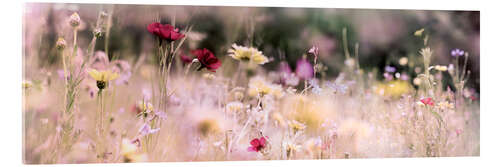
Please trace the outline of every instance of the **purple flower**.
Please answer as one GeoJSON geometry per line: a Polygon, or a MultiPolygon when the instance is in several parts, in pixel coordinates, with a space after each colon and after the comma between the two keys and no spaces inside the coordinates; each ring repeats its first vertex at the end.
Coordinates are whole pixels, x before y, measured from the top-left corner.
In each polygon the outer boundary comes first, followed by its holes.
{"type": "Polygon", "coordinates": [[[305,80],[312,78],[314,74],[313,67],[305,58],[301,59],[302,60],[297,61],[297,65],[296,72],[297,76],[301,79],[307,79],[305,80]]]}
{"type": "Polygon", "coordinates": [[[286,61],[282,61],[281,63],[280,61],[279,67],[279,71],[280,73],[284,73],[288,74],[292,72],[291,68],[290,67],[286,61]]]}
{"type": "Polygon", "coordinates": [[[394,73],[396,70],[396,68],[391,66],[385,66],[385,71],[390,73],[394,73]]]}
{"type": "Polygon", "coordinates": [[[454,57],[459,57],[464,55],[466,53],[462,50],[458,49],[453,49],[451,52],[451,56],[454,57]]]}
{"type": "Polygon", "coordinates": [[[139,131],[142,136],[145,136],[146,135],[155,133],[159,131],[159,128],[153,129],[152,130],[149,124],[145,123],[140,129],[139,131]]]}

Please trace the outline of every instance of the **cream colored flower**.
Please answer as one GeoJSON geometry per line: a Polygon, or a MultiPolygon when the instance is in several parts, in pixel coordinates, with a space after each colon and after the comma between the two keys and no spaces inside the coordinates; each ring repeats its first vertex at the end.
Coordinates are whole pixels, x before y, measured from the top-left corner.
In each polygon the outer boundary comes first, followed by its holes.
{"type": "Polygon", "coordinates": [[[293,120],[289,122],[288,123],[288,124],[291,130],[295,133],[300,132],[298,131],[303,131],[306,127],[307,126],[297,121],[293,120]]]}
{"type": "Polygon", "coordinates": [[[234,102],[230,102],[226,105],[226,109],[231,112],[238,112],[243,110],[244,108],[244,107],[243,103],[242,103],[238,101],[232,101],[234,102]]]}
{"type": "Polygon", "coordinates": [[[255,77],[251,79],[249,83],[248,95],[253,97],[260,96],[268,95],[272,95],[277,98],[281,98],[283,95],[283,93],[281,85],[273,84],[270,83],[260,77],[255,77]]]}
{"type": "Polygon", "coordinates": [[[228,50],[229,56],[237,60],[243,61],[250,62],[254,64],[264,64],[268,62],[269,61],[267,57],[263,55],[263,53],[255,48],[252,47],[248,48],[250,47],[239,46],[235,44],[233,44],[231,49],[228,50]]]}

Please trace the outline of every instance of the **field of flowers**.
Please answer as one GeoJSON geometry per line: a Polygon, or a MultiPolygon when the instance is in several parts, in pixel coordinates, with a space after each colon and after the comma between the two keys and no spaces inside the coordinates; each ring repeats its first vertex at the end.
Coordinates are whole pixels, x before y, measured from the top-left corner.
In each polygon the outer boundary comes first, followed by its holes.
{"type": "MultiPolygon", "coordinates": [[[[416,49],[407,49],[405,54],[385,54],[382,67],[370,66],[382,58],[364,56],[363,44],[355,41],[367,36],[355,35],[353,26],[338,26],[334,29],[337,39],[333,49],[330,40],[320,37],[312,37],[314,32],[299,40],[273,35],[260,35],[256,32],[285,33],[263,23],[270,19],[264,16],[251,17],[252,12],[238,8],[216,11],[211,8],[170,7],[167,13],[158,12],[158,7],[123,5],[27,4],[25,8],[23,41],[23,159],[26,164],[55,163],[112,163],[135,162],[208,161],[317,159],[478,156],[480,151],[479,134],[479,71],[475,71],[479,57],[462,48],[447,49],[444,55],[434,49],[437,43],[447,43],[440,37],[433,38],[433,30],[424,25],[407,31],[405,44],[416,49]],[[189,13],[197,10],[214,13],[227,19],[240,21],[213,21],[210,16],[188,17],[189,13]],[[144,16],[122,11],[151,12],[144,16]],[[228,27],[223,32],[213,30],[228,27]],[[278,45],[265,45],[270,41],[278,45]],[[199,25],[208,24],[209,28],[199,25]]],[[[277,22],[290,29],[295,29],[287,21],[277,22]]],[[[300,17],[292,14],[283,17],[300,17]]]]}

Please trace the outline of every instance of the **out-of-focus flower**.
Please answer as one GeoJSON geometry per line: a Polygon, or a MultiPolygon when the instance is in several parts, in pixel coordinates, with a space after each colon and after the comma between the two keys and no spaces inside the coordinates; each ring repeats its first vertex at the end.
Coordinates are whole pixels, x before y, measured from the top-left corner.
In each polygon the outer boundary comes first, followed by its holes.
{"type": "Polygon", "coordinates": [[[417,36],[422,36],[425,29],[423,28],[421,29],[420,29],[414,32],[414,35],[417,36]]]}
{"type": "Polygon", "coordinates": [[[244,107],[243,103],[242,103],[238,101],[232,101],[234,102],[230,102],[226,105],[226,109],[231,112],[238,112],[243,110],[244,108],[244,107]]]}
{"type": "Polygon", "coordinates": [[[129,162],[142,162],[147,161],[147,156],[146,154],[142,154],[138,152],[138,147],[133,142],[128,139],[123,139],[121,144],[120,147],[120,153],[124,158],[124,162],[128,163],[129,162]]]}
{"type": "Polygon", "coordinates": [[[454,57],[459,57],[464,55],[466,53],[462,50],[457,48],[458,49],[453,49],[451,52],[451,56],[454,57]]]}
{"type": "Polygon", "coordinates": [[[448,101],[442,101],[444,102],[440,102],[436,105],[440,108],[439,109],[443,110],[450,109],[454,109],[454,107],[453,103],[449,103],[448,101]]]}
{"type": "Polygon", "coordinates": [[[98,71],[94,69],[92,69],[88,71],[88,73],[95,81],[96,79],[96,84],[99,89],[105,89],[107,86],[109,81],[114,80],[117,78],[118,78],[119,74],[108,70],[104,71],[98,71]]]}
{"type": "Polygon", "coordinates": [[[442,72],[449,70],[447,68],[447,66],[435,65],[437,66],[433,66],[434,68],[435,69],[439,71],[443,71],[442,72]]]}
{"type": "Polygon", "coordinates": [[[354,67],[355,63],[355,60],[353,58],[349,58],[345,60],[344,63],[345,65],[351,68],[354,67]]]}
{"type": "Polygon", "coordinates": [[[305,125],[295,120],[291,120],[293,121],[289,121],[288,124],[288,125],[293,132],[295,134],[300,131],[303,131],[306,127],[305,125]]]}
{"type": "Polygon", "coordinates": [[[251,139],[250,145],[252,145],[246,149],[250,152],[258,152],[265,148],[267,143],[267,139],[266,141],[265,137],[261,137],[260,139],[256,138],[255,137],[252,141],[251,139]]]}
{"type": "Polygon", "coordinates": [[[314,74],[314,71],[312,65],[304,58],[297,61],[296,73],[297,75],[300,79],[304,79],[306,80],[312,78],[314,74]]]}
{"type": "Polygon", "coordinates": [[[169,42],[175,41],[184,37],[185,37],[185,35],[181,33],[180,33],[178,28],[174,28],[172,25],[168,24],[162,24],[158,22],[155,22],[148,25],[147,30],[151,33],[161,38],[162,39],[166,40],[169,42]]]}
{"type": "Polygon", "coordinates": [[[33,85],[31,81],[23,81],[22,84],[23,89],[28,89],[32,87],[33,85]]]}
{"type": "Polygon", "coordinates": [[[251,47],[250,48],[242,46],[238,46],[237,44],[233,44],[231,49],[228,50],[229,56],[230,56],[235,59],[241,61],[249,62],[255,64],[264,64],[268,62],[269,60],[265,55],[264,57],[263,53],[255,48],[251,47]]]}
{"type": "Polygon", "coordinates": [[[180,59],[184,64],[188,64],[192,62],[193,60],[193,58],[187,55],[183,54],[180,55],[180,59]]]}
{"type": "Polygon", "coordinates": [[[402,67],[403,66],[407,65],[408,61],[408,58],[407,57],[403,57],[399,59],[399,63],[402,67]]]}
{"type": "Polygon", "coordinates": [[[316,46],[314,46],[308,50],[308,53],[314,55],[316,58],[319,54],[319,48],[316,46]]]}
{"type": "Polygon", "coordinates": [[[220,131],[220,127],[219,124],[216,119],[206,118],[208,119],[204,119],[199,122],[198,121],[197,128],[198,132],[204,136],[207,136],[212,133],[216,133],[220,131]]]}
{"type": "Polygon", "coordinates": [[[145,123],[139,130],[139,132],[141,136],[145,136],[151,134],[153,134],[159,131],[160,130],[159,128],[153,129],[151,127],[148,123],[145,123]]]}
{"type": "Polygon", "coordinates": [[[427,105],[434,106],[434,102],[432,98],[431,97],[425,98],[424,98],[419,101],[425,105],[427,105]]]}
{"type": "Polygon", "coordinates": [[[210,80],[212,80],[216,78],[217,77],[213,74],[209,73],[205,73],[201,76],[203,76],[203,78],[210,80]]]}
{"type": "Polygon", "coordinates": [[[72,14],[69,19],[69,23],[72,27],[76,27],[75,28],[79,26],[81,21],[80,16],[79,17],[78,12],[77,14],[76,12],[72,14]]]}
{"type": "Polygon", "coordinates": [[[376,86],[375,92],[379,94],[380,95],[387,96],[395,98],[398,98],[405,94],[409,93],[411,89],[411,85],[408,82],[400,80],[393,80],[386,83],[380,84],[376,86]]]}
{"type": "Polygon", "coordinates": [[[419,85],[423,82],[422,81],[421,79],[417,77],[418,78],[414,78],[413,83],[413,84],[418,86],[419,85]]]}
{"type": "Polygon", "coordinates": [[[215,72],[217,68],[218,68],[221,66],[221,62],[214,55],[211,51],[205,48],[203,49],[199,49],[191,51],[192,54],[196,56],[199,61],[201,65],[199,69],[198,67],[198,71],[204,68],[205,68],[210,71],[215,72]]]}
{"type": "Polygon", "coordinates": [[[62,50],[64,50],[65,49],[67,44],[65,40],[63,39],[65,38],[59,37],[56,43],[56,48],[61,51],[62,50]]]}
{"type": "Polygon", "coordinates": [[[251,79],[250,79],[248,92],[249,96],[255,97],[260,96],[268,95],[268,94],[272,95],[277,98],[281,98],[283,95],[282,89],[281,85],[273,84],[270,83],[264,80],[263,78],[259,77],[255,77],[251,79]]]}
{"type": "Polygon", "coordinates": [[[396,72],[396,68],[392,66],[385,66],[385,68],[384,68],[386,72],[392,73],[396,72]]]}

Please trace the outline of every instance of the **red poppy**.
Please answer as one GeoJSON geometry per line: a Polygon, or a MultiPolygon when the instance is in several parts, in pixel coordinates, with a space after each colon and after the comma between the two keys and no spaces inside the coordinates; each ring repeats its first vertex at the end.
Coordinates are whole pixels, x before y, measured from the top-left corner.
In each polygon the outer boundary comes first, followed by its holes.
{"type": "Polygon", "coordinates": [[[250,144],[252,146],[248,147],[248,151],[251,152],[258,152],[264,148],[265,148],[267,140],[263,137],[259,138],[261,139],[256,138],[251,141],[250,144]]]}
{"type": "Polygon", "coordinates": [[[433,106],[434,104],[434,102],[432,98],[428,97],[429,98],[424,98],[419,101],[423,103],[423,104],[433,106]]]}
{"type": "Polygon", "coordinates": [[[172,26],[168,24],[162,24],[158,22],[155,22],[148,25],[147,30],[151,33],[157,36],[170,42],[183,38],[185,35],[179,32],[179,29],[172,26]]]}
{"type": "Polygon", "coordinates": [[[215,70],[221,66],[221,62],[217,59],[211,51],[205,48],[203,49],[199,49],[191,51],[192,54],[196,56],[201,65],[199,69],[197,70],[201,70],[203,68],[207,68],[207,70],[214,72],[215,72],[215,70]]]}

